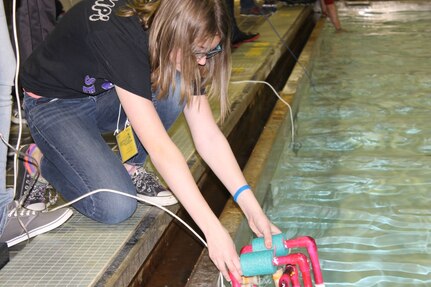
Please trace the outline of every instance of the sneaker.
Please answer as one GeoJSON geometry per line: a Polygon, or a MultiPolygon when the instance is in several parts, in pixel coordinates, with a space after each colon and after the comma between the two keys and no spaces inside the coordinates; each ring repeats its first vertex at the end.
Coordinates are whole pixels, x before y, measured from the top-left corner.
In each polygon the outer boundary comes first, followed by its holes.
{"type": "Polygon", "coordinates": [[[265,7],[254,6],[250,8],[240,8],[240,15],[245,16],[268,16],[272,15],[275,11],[272,10],[274,9],[269,9],[265,7]]]}
{"type": "Polygon", "coordinates": [[[18,125],[21,119],[22,125],[27,125],[27,122],[25,117],[25,113],[23,109],[21,109],[21,117],[20,119],[19,112],[18,108],[14,107],[12,113],[11,118],[11,122],[18,125]]]}
{"type": "Polygon", "coordinates": [[[260,36],[260,34],[258,33],[254,33],[248,34],[243,32],[237,33],[239,34],[234,35],[232,42],[232,48],[238,48],[244,43],[252,42],[257,40],[260,36]]]}
{"type": "Polygon", "coordinates": [[[131,175],[132,181],[136,188],[137,192],[137,196],[141,198],[157,204],[161,206],[168,206],[176,204],[178,201],[170,191],[161,184],[159,178],[155,174],[148,172],[141,166],[136,169],[133,175],[131,175]]]}
{"type": "Polygon", "coordinates": [[[277,10],[277,1],[273,0],[265,0],[263,4],[262,3],[262,8],[266,9],[272,12],[273,13],[275,13],[277,10]]]}
{"type": "Polygon", "coordinates": [[[30,146],[31,145],[23,145],[20,150],[20,157],[18,158],[17,187],[15,196],[15,200],[19,201],[23,207],[36,211],[42,211],[46,209],[47,205],[46,194],[47,196],[47,189],[53,189],[50,185],[42,176],[36,177],[30,175],[25,165],[29,165],[33,164],[29,156],[27,156],[27,152],[30,146]]]}
{"type": "Polygon", "coordinates": [[[9,248],[10,247],[41,234],[52,230],[60,226],[68,220],[72,216],[73,212],[70,208],[63,208],[53,211],[45,212],[41,212],[30,210],[23,208],[17,208],[17,202],[13,201],[10,205],[10,210],[8,213],[8,219],[3,233],[0,238],[0,242],[6,242],[9,248]]]}

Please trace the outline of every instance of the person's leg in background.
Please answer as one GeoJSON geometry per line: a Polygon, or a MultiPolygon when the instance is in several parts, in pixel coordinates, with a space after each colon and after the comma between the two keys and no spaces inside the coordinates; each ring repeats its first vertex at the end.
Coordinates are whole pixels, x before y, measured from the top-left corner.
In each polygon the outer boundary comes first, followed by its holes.
{"type": "Polygon", "coordinates": [[[334,0],[320,0],[321,7],[323,15],[327,15],[337,32],[342,31],[341,23],[340,23],[336,6],[334,2],[334,0]]]}
{"type": "Polygon", "coordinates": [[[265,5],[261,7],[254,1],[256,0],[240,0],[240,14],[244,16],[268,16],[275,12],[277,10],[275,6],[276,5],[265,5]]]}
{"type": "MultiPolygon", "coordinates": [[[[9,247],[19,243],[29,238],[51,230],[61,225],[72,215],[72,211],[68,209],[62,209],[55,212],[43,213],[28,211],[20,214],[18,220],[18,208],[16,202],[13,201],[14,195],[12,189],[6,189],[7,146],[2,142],[0,142],[0,242],[6,242],[9,247]]],[[[11,95],[15,75],[16,67],[15,55],[11,43],[4,9],[3,0],[0,4],[0,41],[2,44],[0,46],[0,132],[4,140],[8,142],[11,120],[11,110],[12,102],[11,95]]]]}
{"type": "MultiPolygon", "coordinates": [[[[5,141],[8,142],[11,122],[12,92],[16,68],[16,62],[14,52],[11,43],[6,18],[3,2],[0,5],[0,42],[2,43],[0,46],[0,133],[5,141]]],[[[6,175],[7,153],[8,147],[2,142],[0,142],[0,222],[0,234],[1,234],[6,223],[7,213],[7,207],[13,198],[13,193],[12,189],[6,190],[6,175]]]]}
{"type": "Polygon", "coordinates": [[[240,0],[240,7],[244,9],[250,9],[256,6],[256,2],[255,4],[254,0],[240,0]]]}
{"type": "Polygon", "coordinates": [[[234,9],[234,0],[225,0],[226,2],[226,6],[229,12],[231,24],[232,32],[232,48],[237,48],[243,44],[243,43],[252,42],[256,40],[260,37],[260,33],[246,33],[240,30],[238,26],[235,18],[234,9]]]}

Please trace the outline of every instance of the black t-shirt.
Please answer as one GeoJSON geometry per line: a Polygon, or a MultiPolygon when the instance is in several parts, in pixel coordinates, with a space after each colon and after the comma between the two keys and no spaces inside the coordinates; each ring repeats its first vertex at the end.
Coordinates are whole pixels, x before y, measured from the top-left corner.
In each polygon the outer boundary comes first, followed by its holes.
{"type": "Polygon", "coordinates": [[[40,96],[51,98],[74,98],[95,95],[117,86],[143,97],[151,99],[150,70],[148,47],[148,33],[144,31],[137,16],[129,17],[119,17],[116,13],[118,8],[124,5],[124,0],[83,0],[70,9],[60,21],[54,30],[40,46],[38,46],[26,62],[21,73],[21,82],[24,89],[40,96]]]}

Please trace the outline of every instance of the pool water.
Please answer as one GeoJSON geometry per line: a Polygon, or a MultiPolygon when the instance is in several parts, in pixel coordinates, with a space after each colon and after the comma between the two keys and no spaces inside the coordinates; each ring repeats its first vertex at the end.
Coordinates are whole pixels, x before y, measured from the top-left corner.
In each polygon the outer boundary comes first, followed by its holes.
{"type": "Polygon", "coordinates": [[[270,184],[274,203],[267,211],[272,221],[283,230],[288,238],[307,235],[315,238],[318,245],[321,265],[326,286],[431,286],[431,4],[421,5],[419,10],[397,9],[389,9],[372,10],[361,7],[340,9],[341,22],[348,32],[337,34],[329,23],[324,28],[319,40],[320,44],[310,72],[312,79],[302,91],[296,126],[295,148],[287,141],[270,184]]]}

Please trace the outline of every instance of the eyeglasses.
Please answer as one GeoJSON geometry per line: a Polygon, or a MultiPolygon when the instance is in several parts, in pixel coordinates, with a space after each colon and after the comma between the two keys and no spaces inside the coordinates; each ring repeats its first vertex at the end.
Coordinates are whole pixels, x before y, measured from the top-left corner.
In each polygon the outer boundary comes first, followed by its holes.
{"type": "Polygon", "coordinates": [[[218,44],[215,48],[205,53],[203,52],[199,52],[194,53],[198,61],[204,57],[207,59],[209,59],[222,52],[223,50],[223,49],[221,45],[222,44],[218,44]]]}

